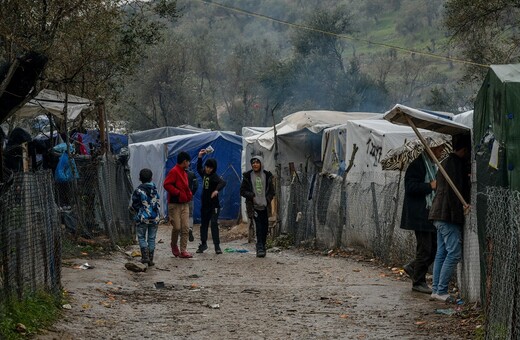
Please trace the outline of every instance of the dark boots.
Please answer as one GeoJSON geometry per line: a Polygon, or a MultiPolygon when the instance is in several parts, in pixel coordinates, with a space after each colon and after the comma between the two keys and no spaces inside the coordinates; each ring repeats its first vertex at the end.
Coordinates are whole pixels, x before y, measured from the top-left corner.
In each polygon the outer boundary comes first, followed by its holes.
{"type": "Polygon", "coordinates": [[[257,248],[256,255],[257,257],[262,258],[266,256],[266,252],[265,245],[260,243],[257,243],[256,250],[257,248]]]}
{"type": "Polygon", "coordinates": [[[217,245],[216,243],[215,248],[215,253],[218,254],[222,254],[222,251],[218,243],[217,245]]]}
{"type": "Polygon", "coordinates": [[[197,248],[196,253],[203,253],[206,249],[207,251],[208,247],[206,243],[201,243],[200,245],[199,243],[198,250],[197,248]]]}
{"type": "Polygon", "coordinates": [[[141,254],[142,258],[141,259],[141,263],[146,264],[150,263],[149,262],[149,252],[148,248],[141,248],[141,254]]]}
{"type": "Polygon", "coordinates": [[[149,266],[153,266],[156,264],[153,262],[154,254],[154,250],[150,251],[149,252],[149,259],[148,264],[149,266]]]}

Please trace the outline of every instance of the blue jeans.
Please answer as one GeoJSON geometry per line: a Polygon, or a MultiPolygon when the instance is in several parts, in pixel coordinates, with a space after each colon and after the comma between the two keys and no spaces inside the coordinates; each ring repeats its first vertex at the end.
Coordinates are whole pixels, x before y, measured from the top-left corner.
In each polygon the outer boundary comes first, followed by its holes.
{"type": "Polygon", "coordinates": [[[158,229],[158,225],[154,224],[149,224],[141,223],[136,225],[136,231],[140,249],[141,248],[148,248],[150,252],[155,250],[155,242],[158,229]]]}
{"type": "Polygon", "coordinates": [[[462,252],[461,226],[456,224],[449,223],[442,221],[434,221],[433,223],[437,230],[437,250],[433,270],[433,281],[432,288],[433,292],[439,295],[443,295],[448,293],[448,286],[454,270],[461,258],[462,252]]]}

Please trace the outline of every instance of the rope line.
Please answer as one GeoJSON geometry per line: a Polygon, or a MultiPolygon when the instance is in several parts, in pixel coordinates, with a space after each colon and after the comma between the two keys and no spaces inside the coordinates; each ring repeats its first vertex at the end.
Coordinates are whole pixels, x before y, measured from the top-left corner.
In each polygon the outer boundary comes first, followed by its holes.
{"type": "Polygon", "coordinates": [[[196,1],[231,11],[267,20],[288,26],[293,28],[315,32],[331,36],[334,36],[342,39],[360,42],[397,50],[404,52],[414,53],[415,54],[438,59],[464,64],[487,68],[490,66],[488,65],[456,58],[443,56],[432,53],[409,49],[394,45],[379,42],[375,42],[367,39],[353,37],[343,34],[339,34],[307,26],[278,19],[265,15],[234,7],[222,4],[207,0],[196,0],[196,1]]]}

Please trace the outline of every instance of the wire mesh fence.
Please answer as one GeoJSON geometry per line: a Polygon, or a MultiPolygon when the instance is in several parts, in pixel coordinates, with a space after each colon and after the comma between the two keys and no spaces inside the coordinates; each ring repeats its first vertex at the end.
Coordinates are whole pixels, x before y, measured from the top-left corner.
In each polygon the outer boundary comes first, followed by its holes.
{"type": "Polygon", "coordinates": [[[111,156],[94,159],[86,158],[75,158],[78,175],[78,178],[68,182],[56,184],[56,199],[67,231],[74,236],[88,239],[99,238],[106,238],[111,244],[125,243],[129,242],[134,238],[135,232],[128,210],[128,204],[133,190],[124,163],[111,156]]]}
{"type": "Polygon", "coordinates": [[[42,290],[58,294],[61,286],[61,232],[57,208],[54,199],[54,185],[51,171],[39,171],[34,173],[14,173],[9,185],[0,193],[0,303],[4,303],[10,297],[24,298],[26,294],[42,290]]]}
{"type": "Polygon", "coordinates": [[[481,235],[481,246],[483,250],[484,272],[481,281],[485,284],[484,293],[484,304],[486,312],[486,339],[518,339],[520,335],[520,293],[518,289],[520,282],[519,268],[520,206],[520,192],[498,187],[485,187],[485,192],[479,195],[485,197],[485,221],[479,221],[479,231],[481,235]]]}
{"type": "Polygon", "coordinates": [[[63,183],[56,183],[52,171],[48,170],[32,172],[13,172],[8,180],[2,182],[0,198],[0,304],[12,296],[22,300],[26,294],[43,290],[53,293],[59,292],[61,284],[62,237],[69,237],[74,240],[87,239],[107,240],[103,244],[119,244],[130,243],[135,237],[135,230],[128,209],[132,188],[124,161],[113,157],[94,159],[77,157],[75,161],[77,166],[77,179],[63,183]]]}
{"type": "MultiPolygon", "coordinates": [[[[416,241],[413,231],[400,229],[400,224],[404,194],[404,172],[390,171],[381,174],[371,173],[360,173],[352,180],[345,180],[337,175],[308,174],[296,171],[291,177],[286,176],[281,179],[279,214],[280,230],[291,235],[296,245],[302,245],[324,249],[355,247],[366,249],[387,264],[399,266],[412,260],[415,256],[416,241]]],[[[476,225],[476,212],[472,211],[471,215],[467,217],[464,229],[463,258],[458,268],[456,279],[463,296],[470,301],[480,300],[480,269],[478,235],[476,225]]],[[[473,195],[477,195],[475,189],[473,195]]]]}
{"type": "Polygon", "coordinates": [[[373,251],[375,255],[386,261],[399,263],[414,256],[415,240],[412,233],[399,229],[402,205],[404,185],[399,179],[399,175],[392,180],[388,180],[383,184],[361,179],[354,183],[345,181],[341,176],[315,174],[295,173],[290,180],[281,181],[281,202],[288,202],[280,205],[279,212],[283,231],[292,235],[296,244],[302,244],[324,248],[359,246],[373,251]]]}

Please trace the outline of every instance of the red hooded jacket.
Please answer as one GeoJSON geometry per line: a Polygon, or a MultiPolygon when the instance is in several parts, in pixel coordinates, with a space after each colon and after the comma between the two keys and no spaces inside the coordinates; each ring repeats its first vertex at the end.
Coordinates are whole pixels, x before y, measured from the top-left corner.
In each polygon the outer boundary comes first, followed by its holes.
{"type": "Polygon", "coordinates": [[[169,200],[168,198],[169,203],[186,203],[192,201],[192,193],[189,187],[188,180],[188,176],[186,172],[183,168],[176,164],[169,172],[166,177],[164,181],[163,187],[168,193],[169,200]]]}

